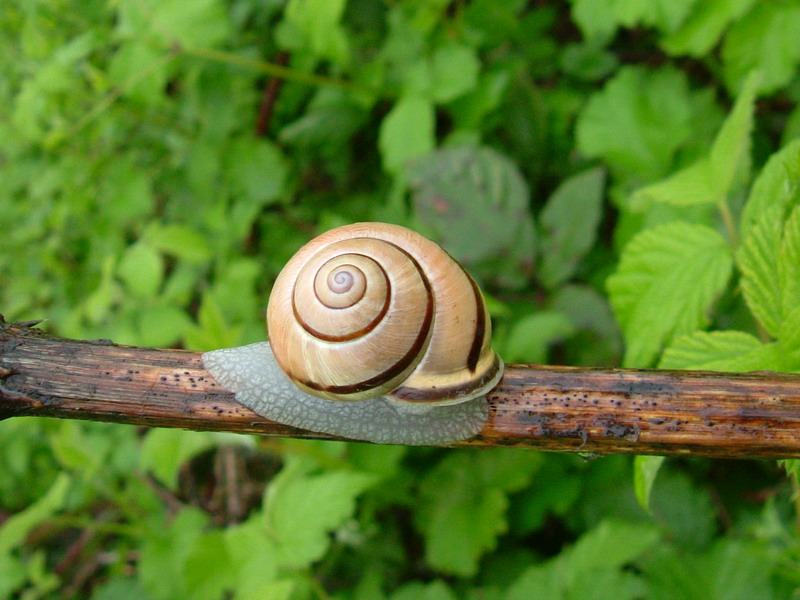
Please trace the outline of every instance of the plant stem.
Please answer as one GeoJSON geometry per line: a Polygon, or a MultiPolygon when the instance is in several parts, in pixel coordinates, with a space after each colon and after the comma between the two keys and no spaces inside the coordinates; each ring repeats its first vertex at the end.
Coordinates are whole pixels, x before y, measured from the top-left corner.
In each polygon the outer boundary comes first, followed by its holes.
{"type": "Polygon", "coordinates": [[[67,137],[71,137],[93,121],[109,108],[123,94],[129,91],[145,78],[157,70],[161,68],[176,58],[177,53],[173,51],[166,54],[160,57],[132,76],[121,85],[115,88],[95,105],[80,119],[69,130],[67,137]]]}
{"type": "Polygon", "coordinates": [[[723,197],[717,204],[718,209],[721,216],[733,248],[736,249],[739,244],[739,237],[737,228],[731,212],[725,197],[723,197]]]}
{"type": "MultiPolygon", "coordinates": [[[[509,365],[497,387],[487,395],[490,416],[479,434],[454,446],[512,446],[554,451],[731,457],[800,457],[800,375],[768,372],[748,373],[585,368],[535,365],[509,365]]],[[[0,330],[0,417],[37,416],[84,419],[151,426],[252,433],[270,436],[343,440],[344,438],[302,430],[268,420],[246,409],[205,370],[200,352],[144,348],[53,338],[13,325],[0,330]]]]}
{"type": "Polygon", "coordinates": [[[253,71],[264,73],[273,77],[313,86],[330,86],[362,93],[374,93],[369,90],[351,82],[331,77],[298,71],[282,65],[251,58],[229,52],[207,48],[187,47],[181,47],[179,52],[183,55],[232,65],[253,71]]]}

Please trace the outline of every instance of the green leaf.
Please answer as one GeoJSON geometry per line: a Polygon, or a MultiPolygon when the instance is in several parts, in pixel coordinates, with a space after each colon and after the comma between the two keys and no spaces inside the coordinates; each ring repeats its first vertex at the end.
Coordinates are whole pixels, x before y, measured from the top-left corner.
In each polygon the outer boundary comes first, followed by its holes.
{"type": "Polygon", "coordinates": [[[418,96],[403,96],[386,116],[381,124],[379,136],[379,143],[384,169],[392,174],[403,170],[409,161],[423,156],[432,151],[435,145],[434,126],[434,108],[430,101],[418,96]]]}
{"type": "Polygon", "coordinates": [[[775,368],[775,360],[778,356],[778,348],[771,344],[764,344],[750,334],[737,331],[717,331],[707,332],[697,331],[690,334],[678,337],[664,352],[658,368],[671,369],[692,369],[736,372],[775,368]]]}
{"type": "Polygon", "coordinates": [[[698,0],[572,0],[572,16],[586,38],[598,37],[604,39],[609,38],[619,26],[630,28],[638,24],[653,26],[665,31],[672,31],[684,21],[698,0]]]}
{"type": "MultiPolygon", "coordinates": [[[[169,64],[164,61],[163,50],[152,44],[135,40],[126,40],[112,57],[108,69],[109,80],[115,84],[122,92],[124,97],[136,103],[146,106],[153,106],[163,101],[167,82],[170,73],[169,64]]],[[[136,171],[130,171],[128,176],[135,177],[136,171]]],[[[127,192],[122,188],[118,188],[118,192],[123,194],[127,192]]]]}
{"type": "Polygon", "coordinates": [[[737,261],[742,274],[741,285],[746,302],[753,313],[768,333],[777,338],[787,314],[800,304],[800,206],[795,207],[788,219],[784,220],[781,207],[773,206],[763,212],[749,232],[737,253],[737,261]]]}
{"type": "Polygon", "coordinates": [[[661,346],[679,335],[692,332],[706,325],[708,321],[708,313],[715,298],[724,290],[731,272],[732,260],[729,246],[719,233],[709,227],[677,222],[642,231],[625,247],[617,271],[606,281],[613,310],[621,326],[627,346],[624,362],[626,366],[644,367],[652,364],[661,346]]]}
{"type": "Polygon", "coordinates": [[[541,462],[529,453],[510,450],[493,450],[481,453],[463,452],[450,454],[428,473],[420,488],[421,502],[417,514],[418,525],[425,538],[426,557],[430,565],[444,572],[470,577],[477,571],[479,558],[487,551],[494,548],[498,536],[507,531],[506,510],[508,506],[507,492],[525,487],[541,462]]]}
{"type": "Polygon", "coordinates": [[[523,317],[514,324],[505,342],[502,354],[508,362],[521,362],[546,363],[549,346],[573,334],[575,329],[569,318],[563,313],[553,310],[538,310],[523,317]]]}
{"type": "Polygon", "coordinates": [[[249,223],[262,207],[279,200],[284,193],[288,174],[288,167],[286,159],[278,148],[267,140],[244,136],[237,139],[226,154],[226,171],[229,184],[233,193],[246,210],[249,223]]]}
{"type": "Polygon", "coordinates": [[[619,61],[613,53],[594,42],[579,44],[570,44],[566,46],[561,56],[560,66],[567,75],[585,81],[597,81],[607,77],[618,67],[619,61]]]}
{"type": "Polygon", "coordinates": [[[634,460],[634,488],[636,497],[639,504],[646,512],[651,512],[650,505],[650,496],[653,484],[660,469],[665,457],[661,456],[651,456],[637,455],[634,460]]]}
{"type": "Polygon", "coordinates": [[[45,521],[64,506],[71,481],[70,477],[65,473],[60,473],[48,490],[42,497],[22,511],[9,517],[0,528],[0,557],[5,556],[23,543],[32,529],[45,521]]]}
{"type": "Polygon", "coordinates": [[[781,305],[782,323],[791,312],[800,306],[800,204],[793,210],[784,224],[781,242],[778,255],[779,279],[781,294],[781,305]]]}
{"type": "Polygon", "coordinates": [[[45,494],[22,511],[7,518],[0,528],[0,597],[12,597],[12,593],[27,580],[33,580],[35,576],[31,571],[31,562],[27,564],[28,572],[26,573],[26,564],[18,559],[14,554],[14,550],[23,545],[31,531],[44,522],[64,507],[71,482],[70,477],[65,473],[60,473],[45,494]]]}
{"type": "Polygon", "coordinates": [[[537,565],[527,568],[518,579],[510,585],[504,600],[527,600],[543,598],[550,600],[566,600],[566,595],[563,588],[565,587],[562,581],[563,571],[560,564],[556,561],[551,561],[542,565],[537,565]]]}
{"type": "Polygon", "coordinates": [[[681,548],[706,548],[713,538],[717,529],[719,516],[717,507],[707,486],[700,484],[684,472],[668,468],[662,468],[656,481],[651,499],[651,511],[665,537],[681,548]]]}
{"type": "Polygon", "coordinates": [[[509,72],[503,68],[482,73],[475,88],[470,92],[452,102],[449,106],[456,128],[464,130],[480,130],[484,117],[499,106],[505,96],[510,84],[511,78],[509,72]]]}
{"type": "Polygon", "coordinates": [[[657,529],[653,525],[628,523],[623,521],[605,520],[598,526],[581,537],[575,545],[568,553],[566,559],[569,565],[568,576],[597,568],[620,568],[641,554],[655,543],[659,537],[657,529]]]}
{"type": "Polygon", "coordinates": [[[348,62],[349,58],[348,39],[340,24],[345,7],[345,0],[289,0],[285,10],[285,20],[281,25],[276,34],[283,47],[292,50],[310,52],[314,55],[341,64],[348,62]]]}
{"type": "Polygon", "coordinates": [[[770,158],[755,182],[743,211],[740,225],[743,241],[737,253],[737,261],[742,274],[742,289],[746,301],[754,315],[771,335],[784,337],[784,322],[800,303],[800,207],[800,141],[795,141],[770,158]]]}
{"type": "Polygon", "coordinates": [[[690,554],[682,552],[666,544],[658,546],[643,563],[644,570],[649,582],[650,598],[658,600],[770,600],[777,598],[769,582],[775,565],[759,541],[750,542],[724,538],[717,541],[711,549],[701,554],[690,554]]]}
{"type": "Polygon", "coordinates": [[[432,57],[432,94],[435,102],[444,103],[453,100],[475,88],[480,68],[480,63],[473,48],[453,42],[448,42],[437,48],[432,57]]]}
{"type": "Polygon", "coordinates": [[[118,575],[113,576],[99,584],[92,590],[92,594],[89,600],[152,600],[151,596],[147,595],[139,580],[133,576],[124,576],[118,575]]]}
{"type": "Polygon", "coordinates": [[[759,95],[769,94],[786,85],[795,74],[797,66],[800,61],[800,46],[797,42],[797,33],[800,28],[800,6],[791,2],[756,2],[750,11],[732,26],[726,36],[722,47],[723,69],[728,89],[734,91],[738,89],[743,81],[751,71],[758,70],[762,76],[758,89],[759,95]]]}
{"type": "Polygon", "coordinates": [[[138,575],[147,592],[155,598],[187,598],[186,563],[187,557],[195,550],[197,540],[201,538],[208,523],[208,518],[201,510],[193,508],[184,508],[178,512],[169,524],[160,523],[145,530],[137,567],[138,575]]]}
{"type": "Polygon", "coordinates": [[[403,473],[402,462],[409,451],[409,447],[400,445],[352,444],[347,450],[348,462],[361,471],[372,473],[385,480],[403,473]]]}
{"type": "Polygon", "coordinates": [[[343,524],[355,511],[355,499],[376,481],[375,475],[349,471],[330,471],[317,475],[308,475],[297,469],[285,468],[272,482],[265,498],[264,519],[278,550],[280,562],[289,567],[304,567],[323,556],[330,543],[330,532],[343,524]]]}
{"type": "Polygon", "coordinates": [[[575,503],[582,493],[582,481],[570,456],[547,456],[535,475],[537,481],[547,481],[548,485],[530,485],[512,496],[512,503],[509,513],[511,521],[510,528],[518,538],[540,530],[549,518],[568,516],[574,508],[575,503]]]}
{"type": "Polygon", "coordinates": [[[643,180],[653,179],[664,174],[670,166],[673,154],[691,133],[689,122],[691,114],[690,98],[685,76],[679,71],[667,69],[650,72],[638,67],[623,67],[606,85],[600,93],[593,95],[578,117],[577,128],[577,147],[586,156],[604,158],[614,170],[627,174],[633,174],[643,180]]]}
{"type": "Polygon", "coordinates": [[[188,549],[183,566],[183,575],[189,597],[198,600],[217,600],[226,596],[237,584],[235,565],[230,554],[223,531],[211,531],[204,533],[193,541],[188,549]]]}
{"type": "Polygon", "coordinates": [[[457,600],[457,597],[447,584],[440,580],[436,580],[427,584],[416,582],[412,582],[402,586],[390,596],[390,600],[457,600]]]}
{"type": "Polygon", "coordinates": [[[145,472],[150,472],[164,484],[171,489],[176,490],[179,469],[186,461],[215,444],[217,440],[213,434],[192,432],[174,429],[157,428],[149,430],[143,444],[139,458],[139,468],[145,472]]]}
{"type": "Polygon", "coordinates": [[[666,37],[661,42],[661,46],[671,55],[688,55],[696,57],[703,57],[715,46],[730,23],[736,20],[754,4],[757,0],[699,0],[696,4],[694,9],[679,29],[666,37]]]}
{"type": "Polygon", "coordinates": [[[627,523],[621,521],[605,520],[601,524],[582,536],[575,545],[546,563],[530,567],[510,586],[505,600],[527,600],[533,598],[561,599],[586,598],[600,599],[613,598],[634,600],[643,596],[642,582],[634,575],[621,571],[623,567],[654,545],[658,538],[658,532],[653,526],[627,523]]]}
{"type": "Polygon", "coordinates": [[[601,215],[605,177],[604,171],[600,168],[595,168],[573,176],[563,182],[549,198],[540,216],[542,259],[537,272],[543,283],[550,288],[556,287],[574,274],[582,257],[594,244],[601,215]]]}
{"type": "Polygon", "coordinates": [[[315,95],[304,114],[281,129],[279,135],[281,141],[304,149],[329,148],[331,152],[342,153],[351,137],[366,120],[365,107],[363,103],[357,101],[351,95],[339,90],[322,87],[315,95]]]}
{"type": "Polygon", "coordinates": [[[229,35],[229,24],[223,4],[217,0],[198,0],[189,5],[179,0],[122,0],[120,8],[121,17],[117,29],[124,37],[156,39],[167,49],[176,43],[186,46],[212,47],[229,35]]]}
{"type": "Polygon", "coordinates": [[[278,553],[268,531],[263,525],[263,521],[258,515],[235,526],[226,528],[225,533],[227,545],[227,550],[230,555],[232,564],[235,565],[236,589],[237,599],[240,595],[244,598],[272,598],[263,587],[267,585],[274,585],[278,580],[279,574],[278,553]]]}
{"type": "Polygon", "coordinates": [[[791,358],[792,353],[800,358],[800,306],[797,306],[789,312],[783,322],[779,333],[780,349],[784,352],[788,352],[791,358]]]}
{"type": "Polygon", "coordinates": [[[751,230],[762,218],[765,212],[777,206],[778,214],[786,214],[789,209],[800,202],[800,140],[795,140],[771,156],[754,182],[743,210],[740,225],[741,238],[746,239],[751,235],[751,230]]]}
{"type": "Polygon", "coordinates": [[[155,223],[146,233],[147,240],[158,250],[166,254],[174,256],[193,264],[203,263],[210,258],[211,252],[206,238],[190,227],[184,225],[174,224],[159,225],[155,223]]]}
{"type": "Polygon", "coordinates": [[[118,266],[117,273],[120,279],[125,283],[128,290],[134,295],[140,298],[151,298],[156,296],[160,288],[163,277],[163,263],[162,258],[158,252],[148,244],[139,242],[129,246],[124,253],[118,266]]]}
{"type": "Polygon", "coordinates": [[[184,311],[172,305],[155,305],[143,308],[137,312],[136,317],[138,328],[138,340],[136,344],[155,347],[170,347],[177,343],[192,327],[192,321],[184,311]]]}
{"type": "Polygon", "coordinates": [[[95,324],[104,320],[112,309],[112,306],[119,292],[120,287],[114,278],[115,262],[114,257],[109,255],[103,259],[101,268],[100,281],[95,289],[88,292],[84,298],[82,310],[86,318],[91,323],[95,324]]]}
{"type": "Polygon", "coordinates": [[[478,278],[517,281],[530,271],[533,259],[533,221],[529,207],[529,189],[517,166],[505,156],[489,148],[464,146],[438,150],[425,159],[413,165],[409,172],[409,180],[413,193],[413,204],[416,216],[434,235],[435,239],[461,262],[478,278]]]}
{"type": "Polygon", "coordinates": [[[636,573],[622,570],[604,569],[596,569],[591,571],[581,572],[574,577],[569,589],[568,598],[572,598],[584,600],[606,600],[610,598],[617,600],[627,599],[632,600],[638,600],[645,597],[647,588],[644,579],[636,573]]]}
{"type": "Polygon", "coordinates": [[[205,351],[234,346],[239,342],[242,332],[242,326],[233,326],[229,323],[219,305],[212,294],[206,292],[203,296],[198,314],[199,326],[189,330],[186,334],[186,345],[193,350],[201,350],[205,351]]]}
{"type": "Polygon", "coordinates": [[[298,582],[293,579],[284,579],[276,581],[263,581],[258,585],[243,591],[237,588],[236,600],[290,600],[296,597],[295,590],[298,586],[298,582]]]}
{"type": "Polygon", "coordinates": [[[74,421],[63,421],[50,432],[50,444],[53,452],[63,467],[76,471],[89,481],[96,476],[98,471],[106,467],[112,448],[112,439],[106,435],[93,435],[92,429],[74,421]]]}
{"type": "Polygon", "coordinates": [[[755,93],[758,80],[757,76],[753,75],[746,81],[744,88],[730,114],[719,131],[708,156],[664,180],[639,190],[631,197],[631,207],[636,210],[646,209],[654,202],[661,202],[679,206],[685,206],[697,204],[722,204],[730,193],[736,177],[740,178],[749,168],[750,133],[752,128],[755,93]]]}
{"type": "Polygon", "coordinates": [[[574,356],[574,363],[586,366],[607,366],[619,363],[622,351],[622,342],[619,327],[612,313],[608,298],[592,287],[580,284],[571,284],[560,287],[547,306],[564,314],[569,319],[576,331],[565,340],[562,347],[570,356],[574,356]]]}
{"type": "Polygon", "coordinates": [[[712,178],[711,161],[707,158],[702,158],[697,162],[660,181],[639,189],[630,198],[630,208],[636,211],[643,211],[647,209],[654,203],[663,203],[678,206],[686,206],[704,204],[716,204],[720,198],[719,191],[712,178]]]}
{"type": "Polygon", "coordinates": [[[102,201],[98,203],[98,208],[110,221],[118,226],[124,225],[141,218],[150,213],[154,203],[151,178],[148,173],[142,171],[141,166],[136,164],[129,157],[121,156],[109,163],[107,171],[102,183],[101,192],[102,201]]]}
{"type": "Polygon", "coordinates": [[[732,110],[719,132],[712,146],[710,156],[711,178],[715,186],[722,194],[726,194],[731,188],[738,172],[746,172],[749,168],[750,137],[753,124],[753,116],[755,99],[760,79],[759,72],[751,72],[745,80],[732,110]]]}
{"type": "Polygon", "coordinates": [[[778,463],[786,472],[787,476],[798,478],[800,475],[800,459],[779,459],[778,463]]]}

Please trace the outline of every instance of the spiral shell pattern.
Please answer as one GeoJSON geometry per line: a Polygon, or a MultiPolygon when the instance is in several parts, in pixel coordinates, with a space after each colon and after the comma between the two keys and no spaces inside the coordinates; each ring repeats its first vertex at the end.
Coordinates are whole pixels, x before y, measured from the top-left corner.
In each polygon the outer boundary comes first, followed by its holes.
{"type": "Polygon", "coordinates": [[[383,395],[404,403],[453,404],[483,394],[498,381],[502,363],[492,350],[490,321],[479,289],[463,268],[436,244],[403,227],[378,223],[361,223],[333,229],[305,245],[286,265],[274,285],[267,312],[269,339],[279,366],[301,388],[314,395],[333,400],[358,400],[383,395]]]}

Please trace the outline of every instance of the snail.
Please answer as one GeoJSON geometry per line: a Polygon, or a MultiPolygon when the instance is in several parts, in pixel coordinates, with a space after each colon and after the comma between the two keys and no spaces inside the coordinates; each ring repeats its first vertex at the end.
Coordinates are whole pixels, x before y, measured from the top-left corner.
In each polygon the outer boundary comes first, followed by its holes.
{"type": "Polygon", "coordinates": [[[378,443],[417,445],[447,443],[477,435],[489,417],[485,396],[502,376],[503,362],[491,347],[491,324],[482,294],[471,276],[437,244],[404,227],[379,223],[356,223],[331,230],[305,244],[290,260],[276,279],[267,307],[268,342],[203,353],[204,365],[222,387],[235,393],[237,401],[270,420],[309,430],[378,443]]]}

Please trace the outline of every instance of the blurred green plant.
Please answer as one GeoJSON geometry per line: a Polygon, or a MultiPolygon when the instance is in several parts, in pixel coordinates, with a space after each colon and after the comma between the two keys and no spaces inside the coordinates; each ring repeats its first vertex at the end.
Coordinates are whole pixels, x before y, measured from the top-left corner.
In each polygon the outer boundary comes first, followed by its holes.
{"type": "MultiPolygon", "coordinates": [[[[248,0],[9,0],[0,9],[0,309],[10,319],[47,318],[46,328],[59,335],[204,350],[264,339],[263,309],[273,280],[290,255],[317,231],[368,218],[409,225],[439,240],[481,280],[494,321],[496,346],[506,360],[606,366],[800,371],[800,150],[799,1],[709,0],[579,0],[551,3],[504,1],[248,0]]],[[[78,422],[14,419],[0,423],[0,597],[121,599],[321,599],[712,598],[791,598],[800,586],[797,510],[799,460],[773,463],[614,457],[595,460],[514,450],[448,450],[253,438],[78,422]]]]}

